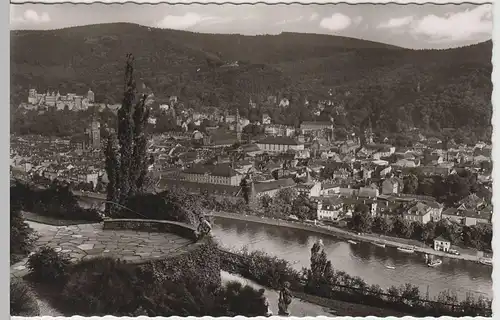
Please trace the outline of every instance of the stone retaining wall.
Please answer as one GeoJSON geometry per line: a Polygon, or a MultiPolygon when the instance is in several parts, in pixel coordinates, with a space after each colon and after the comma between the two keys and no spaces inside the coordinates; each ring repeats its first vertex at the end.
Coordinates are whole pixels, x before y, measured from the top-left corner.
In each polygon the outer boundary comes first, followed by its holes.
{"type": "Polygon", "coordinates": [[[195,231],[196,231],[195,227],[184,223],[172,221],[164,220],[135,219],[105,219],[103,225],[103,229],[108,230],[132,230],[150,232],[167,233],[171,233],[196,241],[195,231]]]}

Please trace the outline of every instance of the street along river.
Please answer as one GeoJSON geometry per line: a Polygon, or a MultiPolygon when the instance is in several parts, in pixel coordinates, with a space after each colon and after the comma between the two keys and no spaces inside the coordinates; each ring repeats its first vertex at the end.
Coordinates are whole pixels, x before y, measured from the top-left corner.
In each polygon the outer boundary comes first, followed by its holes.
{"type": "Polygon", "coordinates": [[[492,288],[491,267],[468,261],[444,258],[442,265],[435,267],[427,267],[423,253],[405,253],[389,247],[383,248],[367,243],[352,244],[332,236],[319,235],[314,232],[217,217],[213,229],[213,234],[224,248],[238,250],[247,247],[249,251],[260,250],[288,261],[298,270],[310,266],[310,250],[315,241],[322,238],[327,256],[332,263],[335,269],[342,270],[353,276],[359,276],[369,284],[377,284],[385,289],[393,285],[398,286],[407,283],[411,283],[420,287],[421,294],[425,296],[428,289],[431,298],[435,297],[439,292],[448,290],[455,291],[461,299],[465,298],[467,292],[492,298],[493,292],[492,288]],[[389,270],[388,266],[395,268],[389,270]]]}

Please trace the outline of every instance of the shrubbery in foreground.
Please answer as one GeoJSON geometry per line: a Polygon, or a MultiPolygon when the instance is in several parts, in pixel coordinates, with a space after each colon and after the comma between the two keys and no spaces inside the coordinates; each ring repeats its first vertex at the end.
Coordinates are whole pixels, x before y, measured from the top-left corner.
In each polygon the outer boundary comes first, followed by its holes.
{"type": "Polygon", "coordinates": [[[32,317],[39,316],[40,310],[35,296],[27,284],[19,280],[12,280],[10,286],[10,316],[32,317]]]}
{"type": "Polygon", "coordinates": [[[90,316],[101,316],[105,315],[122,316],[232,316],[236,315],[251,316],[265,315],[266,310],[261,294],[252,288],[233,283],[221,287],[220,268],[220,260],[215,244],[208,243],[188,253],[170,259],[139,265],[132,264],[110,258],[96,258],[69,265],[64,257],[46,248],[31,257],[30,269],[35,280],[44,275],[53,280],[49,283],[54,287],[61,288],[55,303],[60,310],[67,313],[90,316]]]}
{"type": "Polygon", "coordinates": [[[63,253],[57,253],[52,247],[45,246],[29,257],[27,265],[31,276],[34,281],[56,284],[63,283],[65,282],[68,275],[68,270],[70,266],[70,259],[68,255],[63,253]]]}
{"type": "Polygon", "coordinates": [[[80,207],[77,200],[77,197],[73,194],[68,185],[54,181],[47,189],[41,190],[34,190],[31,186],[16,182],[10,189],[11,206],[15,205],[21,210],[35,213],[44,216],[56,219],[67,220],[76,220],[96,222],[103,220],[98,211],[94,209],[85,209],[80,207]]]}
{"type": "Polygon", "coordinates": [[[34,241],[34,235],[33,231],[29,226],[24,220],[19,209],[11,207],[10,214],[10,263],[13,264],[21,260],[23,256],[27,255],[29,253],[34,241]]]}

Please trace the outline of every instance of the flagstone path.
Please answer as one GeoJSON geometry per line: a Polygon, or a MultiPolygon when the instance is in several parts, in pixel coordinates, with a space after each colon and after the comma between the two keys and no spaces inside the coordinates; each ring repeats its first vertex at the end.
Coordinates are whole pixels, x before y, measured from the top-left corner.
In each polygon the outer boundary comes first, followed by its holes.
{"type": "MultiPolygon", "coordinates": [[[[145,232],[126,230],[103,230],[101,223],[66,226],[52,226],[31,222],[27,223],[38,233],[39,237],[35,242],[35,249],[45,245],[53,248],[59,252],[67,253],[73,262],[82,259],[88,259],[101,256],[115,257],[126,261],[138,263],[162,258],[170,256],[174,253],[184,250],[187,246],[191,245],[193,241],[170,233],[163,233],[145,232]]],[[[27,273],[26,258],[10,267],[11,276],[18,277],[22,277],[27,273]]]]}

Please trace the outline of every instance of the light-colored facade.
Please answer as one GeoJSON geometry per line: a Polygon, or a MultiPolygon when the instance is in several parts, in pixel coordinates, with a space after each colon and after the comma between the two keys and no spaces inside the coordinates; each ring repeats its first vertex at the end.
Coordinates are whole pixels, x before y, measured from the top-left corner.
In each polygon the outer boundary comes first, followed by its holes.
{"type": "Polygon", "coordinates": [[[269,137],[258,142],[257,141],[257,146],[263,151],[271,153],[279,153],[286,152],[290,150],[299,151],[304,149],[304,144],[296,141],[294,139],[287,137],[269,137]]]}
{"type": "Polygon", "coordinates": [[[409,209],[404,215],[404,219],[409,221],[412,222],[419,222],[423,224],[425,224],[430,221],[431,221],[431,207],[428,206],[422,203],[417,203],[417,204],[409,209]]]}
{"type": "Polygon", "coordinates": [[[227,164],[220,164],[213,166],[208,166],[198,165],[187,169],[182,172],[181,176],[186,180],[192,182],[214,184],[226,185],[235,186],[239,186],[243,175],[239,173],[227,164]]]}
{"type": "Polygon", "coordinates": [[[441,237],[437,237],[439,238],[434,239],[434,250],[439,251],[447,252],[450,250],[451,246],[451,242],[441,237]]]}
{"type": "Polygon", "coordinates": [[[319,197],[321,193],[321,183],[317,182],[319,183],[308,183],[300,184],[296,186],[296,190],[298,194],[303,195],[309,198],[312,197],[319,197]]]}
{"type": "Polygon", "coordinates": [[[318,201],[317,214],[317,220],[323,220],[338,221],[343,214],[343,203],[338,199],[334,200],[327,199],[318,201]]]}

